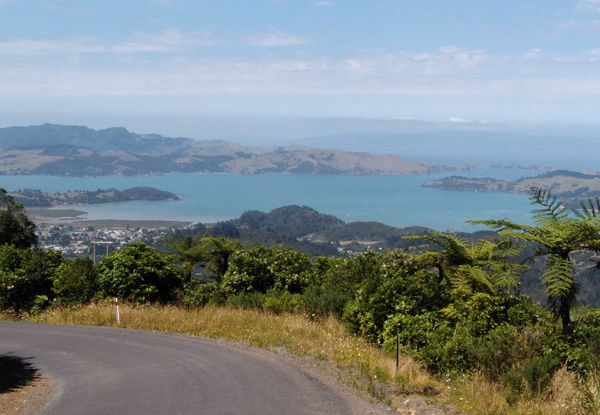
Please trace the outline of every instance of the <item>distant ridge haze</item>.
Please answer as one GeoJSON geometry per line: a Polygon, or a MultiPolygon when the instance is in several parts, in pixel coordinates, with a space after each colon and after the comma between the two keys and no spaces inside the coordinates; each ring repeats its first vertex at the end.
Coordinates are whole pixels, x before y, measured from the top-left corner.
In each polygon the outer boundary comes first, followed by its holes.
{"type": "Polygon", "coordinates": [[[416,161],[409,161],[397,154],[383,155],[374,155],[363,152],[350,152],[313,148],[302,146],[252,147],[221,140],[194,140],[187,138],[170,138],[155,134],[136,134],[119,127],[96,130],[83,126],[70,126],[50,124],[36,126],[0,128],[0,171],[5,174],[37,174],[79,176],[158,174],[174,172],[224,173],[247,174],[270,173],[321,174],[424,174],[435,171],[453,170],[455,167],[416,161]]]}
{"type": "MultiPolygon", "coordinates": [[[[121,152],[148,155],[183,155],[171,167],[161,167],[160,171],[201,171],[246,173],[273,172],[320,174],[337,172],[347,174],[395,174],[420,173],[481,165],[526,166],[536,165],[561,169],[592,172],[600,170],[595,155],[600,152],[600,140],[592,127],[576,129],[563,124],[553,129],[548,126],[515,127],[475,122],[432,122],[412,120],[305,119],[237,118],[210,118],[195,130],[194,139],[181,137],[171,138],[152,133],[136,134],[122,127],[115,127],[96,130],[83,126],[71,126],[52,124],[24,127],[0,128],[0,147],[6,149],[14,148],[17,142],[21,150],[63,145],[89,149],[110,157],[126,157],[121,152]],[[379,166],[366,167],[367,157],[343,171],[320,157],[332,148],[340,152],[368,153],[372,156],[394,155],[404,159],[402,169],[388,169],[394,157],[379,160],[379,166]],[[213,165],[228,161],[214,159],[220,157],[238,158],[243,153],[247,163],[229,161],[226,167],[216,169],[213,165]],[[205,158],[193,168],[191,155],[201,155],[205,158]],[[290,151],[295,151],[284,158],[281,150],[290,151]],[[254,134],[261,132],[271,134],[259,136],[254,134]],[[307,150],[316,153],[309,156],[307,150]],[[266,153],[272,153],[266,161],[266,153]]],[[[99,174],[148,174],[147,167],[136,173],[134,165],[125,168],[99,174]]],[[[323,157],[332,157],[332,152],[323,157]]]]}

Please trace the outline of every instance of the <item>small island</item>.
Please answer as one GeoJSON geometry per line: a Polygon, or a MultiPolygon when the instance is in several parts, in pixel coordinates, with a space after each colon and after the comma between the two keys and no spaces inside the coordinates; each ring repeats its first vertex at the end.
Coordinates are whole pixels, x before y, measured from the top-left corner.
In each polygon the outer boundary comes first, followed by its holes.
{"type": "Polygon", "coordinates": [[[553,195],[563,200],[565,206],[577,208],[581,202],[591,198],[600,197],[600,175],[564,170],[556,170],[532,177],[526,177],[513,181],[500,180],[492,178],[469,178],[461,176],[451,176],[426,183],[422,186],[445,190],[485,192],[501,192],[527,194],[534,188],[540,188],[550,190],[553,195]]]}
{"type": "Polygon", "coordinates": [[[145,187],[135,187],[121,191],[113,188],[107,189],[100,189],[93,191],[81,190],[51,193],[42,191],[37,189],[26,189],[10,192],[15,202],[21,203],[24,207],[51,207],[60,205],[91,204],[137,201],[153,201],[176,200],[180,199],[180,197],[170,192],[159,190],[152,187],[145,187]]]}

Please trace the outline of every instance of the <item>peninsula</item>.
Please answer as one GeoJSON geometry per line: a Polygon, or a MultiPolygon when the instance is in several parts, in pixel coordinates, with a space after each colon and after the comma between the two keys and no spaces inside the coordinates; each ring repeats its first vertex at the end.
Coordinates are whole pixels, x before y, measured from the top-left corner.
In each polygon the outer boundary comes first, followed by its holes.
{"type": "Polygon", "coordinates": [[[26,189],[15,191],[10,193],[14,200],[26,207],[49,207],[62,205],[112,203],[116,202],[141,201],[178,200],[180,197],[170,192],[160,190],[150,187],[135,187],[121,191],[113,188],[93,191],[85,191],[81,190],[51,193],[35,189],[26,189]]]}
{"type": "Polygon", "coordinates": [[[569,207],[579,207],[581,202],[590,198],[600,197],[600,174],[590,173],[583,173],[565,170],[555,170],[537,176],[521,178],[515,181],[500,180],[492,178],[470,178],[459,176],[451,176],[425,183],[422,186],[445,190],[485,192],[502,192],[528,194],[532,188],[541,188],[549,190],[569,207]]]}

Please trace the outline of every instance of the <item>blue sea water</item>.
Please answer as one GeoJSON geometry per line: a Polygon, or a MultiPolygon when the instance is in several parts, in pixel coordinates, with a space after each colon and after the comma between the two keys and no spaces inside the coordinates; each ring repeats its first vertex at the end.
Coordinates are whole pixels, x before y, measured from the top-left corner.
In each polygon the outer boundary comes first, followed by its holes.
{"type": "MultiPolygon", "coordinates": [[[[146,219],[177,220],[210,223],[239,217],[244,212],[250,210],[268,211],[286,205],[305,205],[325,214],[330,214],[347,222],[358,221],[375,221],[398,227],[423,226],[438,230],[474,231],[480,228],[464,223],[468,220],[506,218],[523,223],[531,223],[529,196],[500,193],[468,192],[453,192],[421,187],[424,182],[449,175],[449,173],[418,176],[358,176],[330,175],[316,176],[269,174],[265,175],[193,174],[172,174],[160,176],[108,176],[88,178],[44,176],[0,176],[0,187],[12,191],[28,188],[52,192],[72,190],[91,190],[111,188],[122,190],[136,186],[150,186],[183,196],[179,201],[129,202],[79,206],[68,206],[88,212],[85,217],[89,219],[146,219]]],[[[513,180],[523,176],[540,175],[540,171],[488,168],[458,173],[462,175],[474,177],[492,177],[513,180]]]]}

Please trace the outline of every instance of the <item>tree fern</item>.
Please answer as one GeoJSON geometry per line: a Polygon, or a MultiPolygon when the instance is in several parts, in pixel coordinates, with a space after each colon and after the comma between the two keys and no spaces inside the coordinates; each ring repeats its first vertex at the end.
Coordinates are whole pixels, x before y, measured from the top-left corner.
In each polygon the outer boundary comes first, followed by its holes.
{"type": "Polygon", "coordinates": [[[518,286],[517,272],[523,269],[521,265],[513,266],[505,260],[507,253],[514,254],[518,252],[518,248],[508,240],[504,240],[497,242],[483,239],[472,242],[453,234],[447,234],[435,231],[430,231],[429,235],[408,237],[405,239],[416,240],[424,240],[438,245],[442,251],[427,252],[421,255],[420,260],[422,264],[428,264],[437,268],[440,274],[440,284],[446,283],[451,289],[453,298],[466,298],[478,292],[495,294],[497,289],[514,288],[518,286]]]}
{"type": "Polygon", "coordinates": [[[578,287],[574,277],[573,265],[569,257],[570,253],[582,250],[600,252],[600,199],[589,200],[587,205],[582,204],[582,209],[578,211],[565,209],[562,203],[547,190],[532,187],[531,201],[540,207],[532,211],[535,226],[519,224],[506,220],[471,221],[470,223],[481,224],[497,230],[501,233],[515,239],[538,244],[535,255],[548,257],[545,271],[540,277],[546,288],[546,294],[556,314],[561,317],[564,332],[569,332],[571,323],[570,316],[570,307],[575,303],[578,287]],[[574,219],[569,213],[574,213],[574,219]]]}

